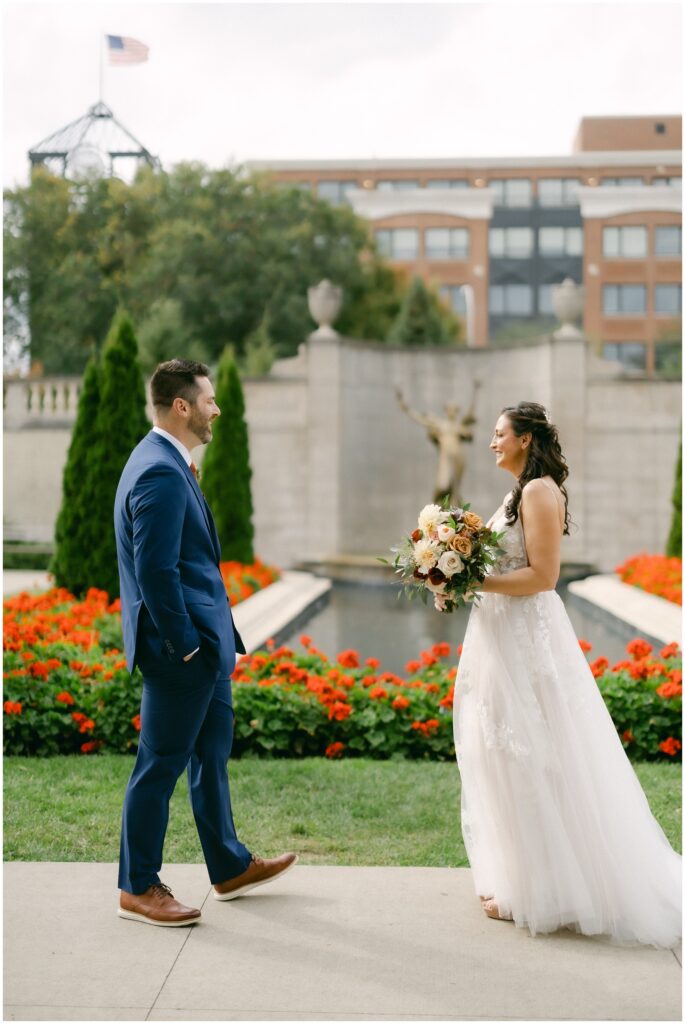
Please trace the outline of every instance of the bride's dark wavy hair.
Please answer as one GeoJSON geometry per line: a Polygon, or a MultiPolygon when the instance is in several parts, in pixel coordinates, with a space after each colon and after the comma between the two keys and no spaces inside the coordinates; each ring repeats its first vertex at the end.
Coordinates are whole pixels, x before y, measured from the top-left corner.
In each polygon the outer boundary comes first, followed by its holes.
{"type": "Polygon", "coordinates": [[[526,464],[520,477],[505,508],[507,519],[510,525],[517,521],[524,486],[531,480],[545,476],[550,476],[560,488],[565,501],[564,534],[569,535],[570,516],[568,510],[568,497],[564,484],[569,472],[568,467],[561,450],[557,427],[549,421],[544,407],[534,402],[521,402],[515,407],[505,407],[502,412],[510,422],[515,435],[519,437],[530,432],[531,437],[526,464]]]}

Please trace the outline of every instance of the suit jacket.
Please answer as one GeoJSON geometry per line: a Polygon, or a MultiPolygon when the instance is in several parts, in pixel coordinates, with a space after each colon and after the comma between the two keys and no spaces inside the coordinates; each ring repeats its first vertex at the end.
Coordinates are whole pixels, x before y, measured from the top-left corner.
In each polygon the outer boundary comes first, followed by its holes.
{"type": "Polygon", "coordinates": [[[200,647],[192,661],[203,655],[219,678],[229,678],[235,666],[236,652],[245,653],[245,647],[233,623],[229,602],[219,568],[220,548],[214,520],[194,475],[180,453],[167,439],[151,431],[134,449],[122,473],[115,497],[114,520],[120,581],[123,634],[129,671],[138,664],[145,676],[183,672],[183,657],[200,647]]]}

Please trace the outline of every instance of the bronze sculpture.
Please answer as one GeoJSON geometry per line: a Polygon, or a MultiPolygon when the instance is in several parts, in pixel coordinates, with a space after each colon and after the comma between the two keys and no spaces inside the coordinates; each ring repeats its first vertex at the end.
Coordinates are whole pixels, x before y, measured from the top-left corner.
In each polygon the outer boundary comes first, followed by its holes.
{"type": "Polygon", "coordinates": [[[468,410],[460,417],[460,407],[450,403],[445,406],[446,417],[420,413],[408,406],[399,388],[395,389],[400,408],[413,420],[426,428],[429,439],[438,449],[438,461],[433,499],[437,503],[441,504],[447,495],[451,504],[461,505],[462,501],[460,492],[461,482],[466,463],[464,445],[473,440],[472,426],[476,423],[474,412],[477,392],[480,386],[480,381],[474,381],[473,393],[468,410]]]}

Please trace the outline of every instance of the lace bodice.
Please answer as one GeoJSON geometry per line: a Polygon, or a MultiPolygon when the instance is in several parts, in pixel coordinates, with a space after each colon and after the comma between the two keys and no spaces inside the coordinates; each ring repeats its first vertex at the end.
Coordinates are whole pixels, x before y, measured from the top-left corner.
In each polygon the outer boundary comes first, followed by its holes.
{"type": "Polygon", "coordinates": [[[502,503],[487,524],[493,530],[504,534],[501,541],[501,546],[505,550],[491,569],[491,574],[503,574],[529,565],[525,544],[525,541],[520,514],[514,524],[507,523],[505,509],[512,492],[508,492],[502,503]]]}

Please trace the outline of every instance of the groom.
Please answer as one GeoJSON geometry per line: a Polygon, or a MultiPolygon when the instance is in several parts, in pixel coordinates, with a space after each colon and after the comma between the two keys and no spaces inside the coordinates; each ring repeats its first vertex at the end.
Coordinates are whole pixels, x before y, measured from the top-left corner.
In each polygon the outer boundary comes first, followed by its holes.
{"type": "Polygon", "coordinates": [[[122,624],[129,671],[139,665],[143,678],[138,754],[124,799],[119,868],[120,916],[152,925],[179,926],[197,923],[201,910],[181,905],[159,878],[170,796],[181,773],[187,766],[191,804],[216,900],[230,900],[281,875],[298,860],[292,852],[270,860],[254,857],[237,838],[231,808],[226,764],[232,747],[234,720],[230,679],[238,653],[246,650],[234,625],[219,567],[220,549],[213,517],[201,491],[189,450],[212,439],[212,423],[220,414],[205,364],[175,359],[158,366],[150,382],[155,426],[133,451],[123,471],[116,494],[114,516],[121,589],[122,624]]]}

